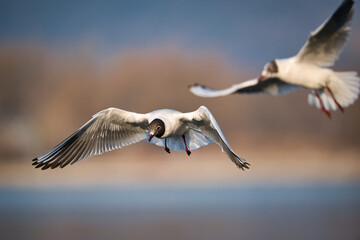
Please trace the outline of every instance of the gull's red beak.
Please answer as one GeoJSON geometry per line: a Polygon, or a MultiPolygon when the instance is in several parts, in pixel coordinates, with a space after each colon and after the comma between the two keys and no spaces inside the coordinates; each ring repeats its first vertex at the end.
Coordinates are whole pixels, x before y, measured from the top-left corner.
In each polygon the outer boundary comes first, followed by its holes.
{"type": "Polygon", "coordinates": [[[150,134],[148,141],[150,142],[151,140],[154,136],[155,135],[150,134]]]}
{"type": "Polygon", "coordinates": [[[262,75],[258,78],[258,82],[261,82],[265,77],[262,75]]]}

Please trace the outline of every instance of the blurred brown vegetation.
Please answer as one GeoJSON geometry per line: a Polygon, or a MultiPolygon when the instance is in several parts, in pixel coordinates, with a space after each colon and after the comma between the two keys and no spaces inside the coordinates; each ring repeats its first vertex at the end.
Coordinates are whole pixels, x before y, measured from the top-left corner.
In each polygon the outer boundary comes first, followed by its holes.
{"type": "MultiPolygon", "coordinates": [[[[303,90],[283,96],[275,97],[264,95],[237,95],[216,99],[203,99],[192,95],[188,90],[188,84],[201,83],[217,88],[224,88],[241,81],[256,77],[261,69],[243,69],[239,66],[235,67],[227,63],[221,55],[215,52],[201,53],[187,53],[176,47],[157,47],[149,49],[120,51],[107,58],[100,58],[91,52],[91,48],[86,47],[78,49],[59,50],[28,44],[10,44],[0,48],[0,78],[1,82],[0,95],[0,160],[35,157],[57,144],[86,122],[93,114],[105,108],[112,107],[143,113],[162,108],[170,108],[185,112],[195,110],[201,105],[206,105],[214,114],[231,145],[240,147],[246,153],[246,148],[261,149],[265,146],[273,146],[275,150],[288,151],[303,144],[314,147],[353,149],[359,156],[360,132],[360,101],[345,110],[345,114],[336,111],[330,121],[317,108],[307,105],[307,92],[303,90]]],[[[342,69],[360,71],[359,69],[342,69]]]]}

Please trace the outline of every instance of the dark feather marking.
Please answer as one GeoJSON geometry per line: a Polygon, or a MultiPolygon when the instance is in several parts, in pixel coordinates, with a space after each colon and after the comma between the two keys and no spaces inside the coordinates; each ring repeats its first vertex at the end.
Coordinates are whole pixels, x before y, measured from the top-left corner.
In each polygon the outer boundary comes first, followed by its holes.
{"type": "Polygon", "coordinates": [[[342,3],[331,17],[323,27],[315,36],[311,37],[310,41],[323,41],[329,38],[334,34],[346,24],[352,16],[353,14],[352,9],[354,1],[350,0],[344,0],[342,3]]]}
{"type": "Polygon", "coordinates": [[[51,167],[52,169],[57,167],[64,161],[68,158],[70,158],[77,148],[79,144],[78,138],[74,143],[67,148],[63,150],[63,152],[59,154],[58,158],[53,163],[51,167]]]}
{"type": "Polygon", "coordinates": [[[45,163],[42,161],[50,159],[57,154],[63,150],[61,149],[65,149],[75,141],[92,125],[96,119],[97,118],[94,118],[87,124],[74,133],[69,137],[49,151],[43,155],[39,157],[36,158],[35,163],[37,163],[36,168],[38,168],[43,166],[47,163],[45,161],[45,163]]]}
{"type": "Polygon", "coordinates": [[[276,85],[280,88],[283,85],[289,85],[277,78],[270,78],[263,81],[261,81],[255,85],[239,89],[232,94],[239,93],[246,93],[250,94],[255,93],[264,92],[264,88],[265,89],[271,85],[275,84],[276,85]]]}

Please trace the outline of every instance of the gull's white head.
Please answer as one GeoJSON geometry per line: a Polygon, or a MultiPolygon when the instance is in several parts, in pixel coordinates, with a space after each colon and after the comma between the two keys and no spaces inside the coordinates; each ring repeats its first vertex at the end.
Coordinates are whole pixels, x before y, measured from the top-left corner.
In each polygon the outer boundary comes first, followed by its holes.
{"type": "Polygon", "coordinates": [[[260,82],[265,79],[275,77],[277,77],[279,72],[278,61],[276,60],[272,60],[265,65],[260,77],[258,78],[258,82],[260,82]]]}

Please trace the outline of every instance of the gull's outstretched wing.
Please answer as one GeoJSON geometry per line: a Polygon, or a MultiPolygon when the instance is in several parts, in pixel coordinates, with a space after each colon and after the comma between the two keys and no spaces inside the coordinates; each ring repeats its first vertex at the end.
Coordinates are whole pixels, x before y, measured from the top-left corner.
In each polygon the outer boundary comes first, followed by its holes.
{"type": "Polygon", "coordinates": [[[310,35],[308,40],[296,56],[299,62],[304,62],[313,63],[322,66],[328,67],[333,65],[335,61],[338,57],[344,45],[348,38],[350,31],[349,25],[353,15],[354,10],[353,5],[354,2],[351,0],[344,0],[332,16],[313,32],[310,35]]]}
{"type": "Polygon", "coordinates": [[[240,168],[244,170],[244,168],[249,168],[248,163],[234,152],[229,145],[226,140],[220,128],[215,119],[209,110],[205,106],[201,106],[200,108],[193,112],[188,113],[184,113],[183,116],[182,121],[189,124],[189,126],[194,125],[199,133],[210,139],[218,144],[222,150],[230,159],[233,162],[240,168]]]}
{"type": "Polygon", "coordinates": [[[219,97],[225,96],[237,93],[241,94],[246,93],[246,94],[265,93],[272,95],[280,95],[288,93],[293,91],[299,88],[299,86],[290,84],[283,81],[277,78],[269,78],[259,82],[258,79],[254,79],[242,82],[234,85],[228,88],[221,90],[215,90],[199,84],[195,84],[189,87],[189,90],[195,95],[202,97],[210,98],[219,97]]]}
{"type": "Polygon", "coordinates": [[[96,114],[78,130],[69,137],[48,152],[34,159],[34,165],[38,168],[46,169],[59,167],[63,168],[67,165],[83,160],[94,155],[98,155],[110,151],[144,140],[148,135],[148,121],[145,115],[126,111],[114,108],[109,108],[96,114]]]}

